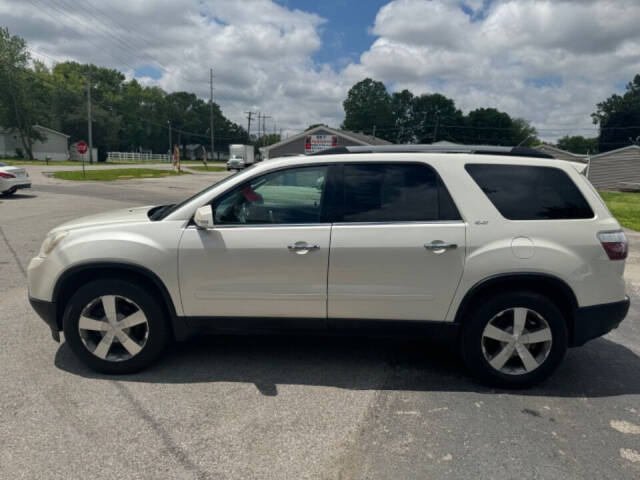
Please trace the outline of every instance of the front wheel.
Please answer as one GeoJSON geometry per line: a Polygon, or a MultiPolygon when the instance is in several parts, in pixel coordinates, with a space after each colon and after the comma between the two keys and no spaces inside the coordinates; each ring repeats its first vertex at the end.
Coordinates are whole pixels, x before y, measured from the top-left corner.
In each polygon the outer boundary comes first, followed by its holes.
{"type": "Polygon", "coordinates": [[[462,333],[461,345],[463,358],[468,369],[483,382],[495,386],[506,388],[526,388],[538,383],[553,373],[561,362],[567,350],[568,340],[566,320],[555,304],[545,296],[529,292],[514,292],[495,296],[479,306],[466,318],[462,333]]]}
{"type": "Polygon", "coordinates": [[[116,374],[131,373],[145,368],[154,362],[164,350],[170,338],[169,329],[164,311],[149,292],[136,284],[127,281],[107,279],[90,282],[79,289],[68,302],[63,319],[63,327],[65,338],[71,349],[83,362],[92,369],[104,373],[116,374]]]}

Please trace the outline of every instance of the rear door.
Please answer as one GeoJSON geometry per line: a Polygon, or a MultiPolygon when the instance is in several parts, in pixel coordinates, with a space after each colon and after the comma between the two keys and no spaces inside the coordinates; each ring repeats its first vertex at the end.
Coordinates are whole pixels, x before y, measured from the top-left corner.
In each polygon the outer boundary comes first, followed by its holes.
{"type": "Polygon", "coordinates": [[[332,229],[328,284],[328,318],[345,318],[423,320],[440,321],[444,319],[463,272],[465,253],[465,224],[440,178],[432,167],[423,163],[353,163],[342,166],[342,208],[332,229]]]}

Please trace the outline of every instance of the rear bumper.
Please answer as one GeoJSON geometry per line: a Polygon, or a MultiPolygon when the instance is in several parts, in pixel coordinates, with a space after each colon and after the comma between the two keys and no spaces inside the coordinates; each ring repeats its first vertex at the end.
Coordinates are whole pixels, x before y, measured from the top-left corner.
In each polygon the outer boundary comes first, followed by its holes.
{"type": "Polygon", "coordinates": [[[3,179],[0,183],[0,192],[8,191],[14,189],[20,189],[31,188],[31,180],[27,178],[17,178],[13,179],[3,179]]]}
{"type": "Polygon", "coordinates": [[[44,321],[48,325],[51,330],[52,336],[56,341],[60,341],[59,327],[56,316],[56,307],[55,303],[34,298],[29,295],[29,301],[32,307],[35,311],[44,321]]]}
{"type": "Polygon", "coordinates": [[[571,340],[571,346],[580,346],[588,341],[606,334],[620,324],[625,317],[629,309],[630,303],[629,297],[625,297],[622,301],[604,304],[578,308],[575,310],[573,326],[573,334],[571,340]]]}

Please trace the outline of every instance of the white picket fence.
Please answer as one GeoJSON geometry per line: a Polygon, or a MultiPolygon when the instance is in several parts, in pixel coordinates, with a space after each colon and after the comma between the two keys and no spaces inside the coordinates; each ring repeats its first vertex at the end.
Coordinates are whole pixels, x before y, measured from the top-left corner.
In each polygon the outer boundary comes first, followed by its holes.
{"type": "Polygon", "coordinates": [[[171,157],[167,154],[157,154],[133,152],[108,152],[107,157],[108,162],[158,162],[171,163],[171,157]]]}

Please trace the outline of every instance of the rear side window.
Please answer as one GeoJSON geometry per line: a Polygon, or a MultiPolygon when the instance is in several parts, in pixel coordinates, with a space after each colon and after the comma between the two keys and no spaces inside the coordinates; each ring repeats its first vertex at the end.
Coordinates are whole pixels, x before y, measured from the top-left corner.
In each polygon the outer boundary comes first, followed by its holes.
{"type": "Polygon", "coordinates": [[[514,165],[469,164],[464,167],[494,205],[505,218],[512,220],[586,219],[593,218],[594,213],[582,194],[567,174],[559,168],[534,166],[514,165]]]}
{"type": "Polygon", "coordinates": [[[446,220],[459,220],[460,216],[452,200],[438,175],[431,167],[425,165],[403,164],[345,164],[344,169],[344,203],[342,221],[347,222],[429,221],[446,220]]]}

